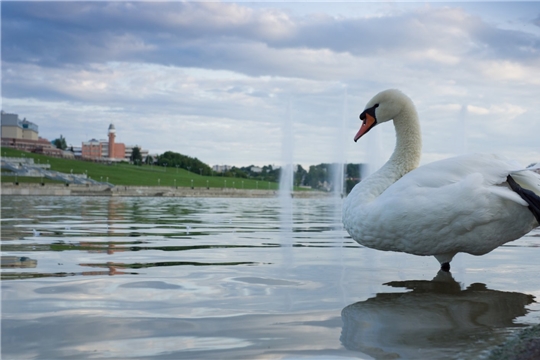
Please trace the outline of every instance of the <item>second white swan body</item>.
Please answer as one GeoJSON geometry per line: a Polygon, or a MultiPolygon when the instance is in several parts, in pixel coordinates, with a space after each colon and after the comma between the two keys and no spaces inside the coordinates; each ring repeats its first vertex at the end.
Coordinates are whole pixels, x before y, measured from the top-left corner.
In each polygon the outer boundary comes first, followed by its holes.
{"type": "Polygon", "coordinates": [[[476,154],[455,157],[418,167],[421,153],[421,136],[417,112],[411,100],[398,90],[387,90],[378,94],[369,102],[361,116],[363,123],[356,137],[355,142],[376,125],[393,119],[397,135],[396,147],[392,156],[382,168],[356,185],[345,200],[343,210],[343,221],[345,228],[354,240],[365,246],[381,250],[398,251],[418,255],[434,255],[444,270],[449,270],[452,259],[458,251],[480,256],[505,243],[519,238],[540,224],[540,175],[524,169],[518,164],[496,155],[476,154]]]}

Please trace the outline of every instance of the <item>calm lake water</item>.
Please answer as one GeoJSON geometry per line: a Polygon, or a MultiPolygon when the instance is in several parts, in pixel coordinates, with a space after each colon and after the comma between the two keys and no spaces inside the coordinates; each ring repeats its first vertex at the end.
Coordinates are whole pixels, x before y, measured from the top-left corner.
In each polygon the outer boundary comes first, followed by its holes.
{"type": "Polygon", "coordinates": [[[1,351],[4,359],[224,359],[309,358],[332,359],[354,358],[369,359],[466,359],[482,357],[520,328],[540,322],[540,307],[534,299],[540,297],[540,229],[483,257],[459,254],[452,263],[452,274],[438,273],[439,265],[434,258],[370,250],[349,239],[341,224],[340,199],[294,199],[284,209],[279,199],[102,198],[80,197],[2,197],[2,326],[1,351]]]}

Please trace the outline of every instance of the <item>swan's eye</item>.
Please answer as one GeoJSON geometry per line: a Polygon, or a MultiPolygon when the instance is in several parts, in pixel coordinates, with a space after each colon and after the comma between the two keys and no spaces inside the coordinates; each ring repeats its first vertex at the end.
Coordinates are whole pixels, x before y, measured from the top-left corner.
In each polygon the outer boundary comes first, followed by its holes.
{"type": "Polygon", "coordinates": [[[375,105],[369,108],[364,110],[360,115],[360,119],[365,121],[366,119],[366,113],[370,115],[374,118],[376,118],[375,114],[375,110],[378,106],[379,108],[379,104],[375,104],[375,105]]]}

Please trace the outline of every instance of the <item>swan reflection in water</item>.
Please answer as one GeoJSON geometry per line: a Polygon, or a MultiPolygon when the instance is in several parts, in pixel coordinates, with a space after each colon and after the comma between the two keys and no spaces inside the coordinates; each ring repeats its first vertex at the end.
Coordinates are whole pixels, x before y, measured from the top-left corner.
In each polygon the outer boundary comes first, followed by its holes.
{"type": "Polygon", "coordinates": [[[402,293],[379,293],[375,297],[349,305],[342,310],[343,327],[340,340],[347,349],[362,352],[378,359],[411,358],[450,358],[466,354],[473,355],[501,343],[509,333],[505,329],[509,327],[520,327],[514,321],[517,317],[525,315],[528,311],[525,307],[534,302],[534,296],[520,293],[490,290],[484,284],[476,283],[463,290],[460,284],[453,279],[451,273],[440,271],[432,281],[397,281],[384,284],[392,287],[409,289],[413,291],[402,293]]]}

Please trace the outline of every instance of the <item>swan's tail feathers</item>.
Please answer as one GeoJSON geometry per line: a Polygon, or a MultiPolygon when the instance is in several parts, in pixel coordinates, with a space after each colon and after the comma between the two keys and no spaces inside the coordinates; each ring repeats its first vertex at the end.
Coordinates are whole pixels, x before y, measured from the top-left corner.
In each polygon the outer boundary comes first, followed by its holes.
{"type": "Polygon", "coordinates": [[[540,162],[539,162],[532,164],[527,167],[526,170],[530,170],[531,171],[540,169],[540,162]]]}
{"type": "Polygon", "coordinates": [[[508,174],[507,181],[513,191],[517,193],[524,201],[526,201],[529,206],[528,207],[535,217],[538,223],[540,223],[540,196],[534,192],[530,190],[524,188],[517,183],[511,175],[508,174]]]}

